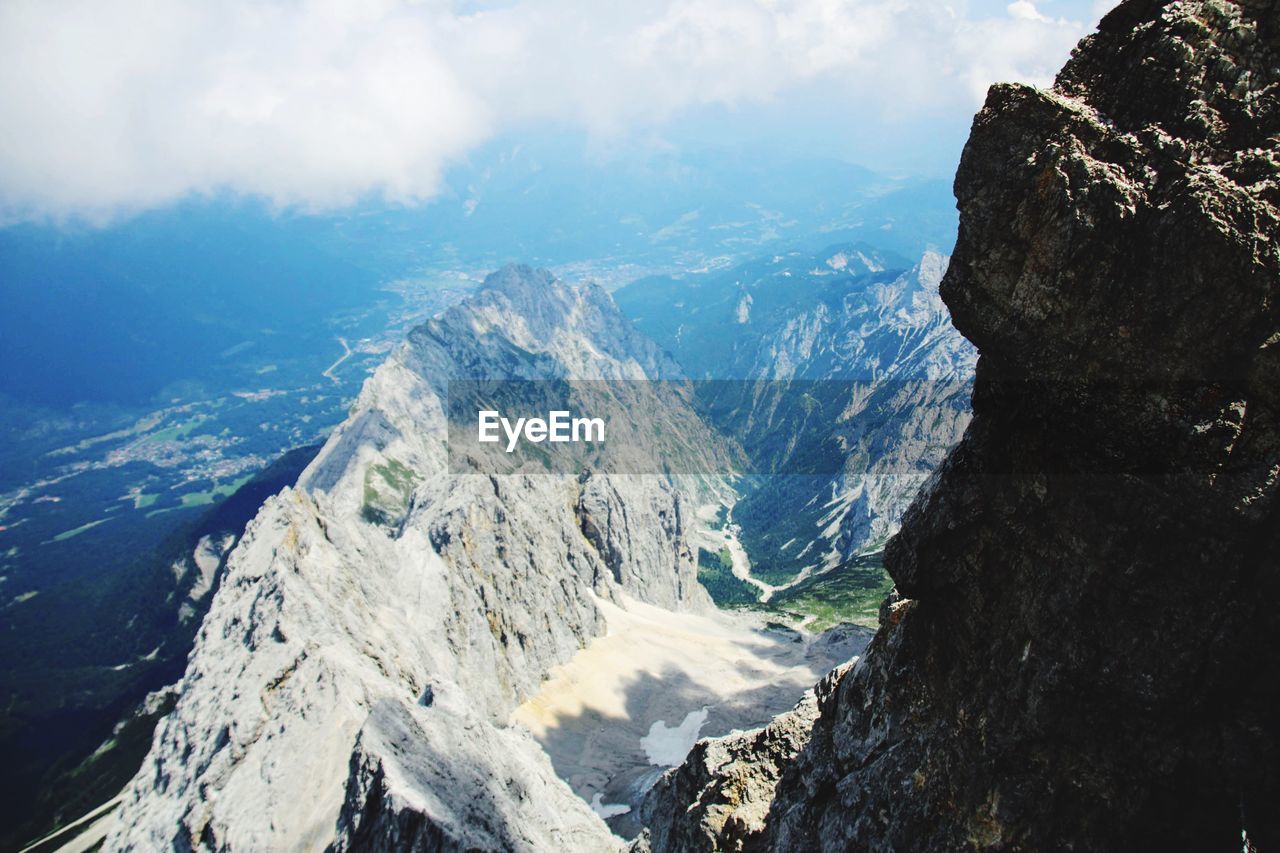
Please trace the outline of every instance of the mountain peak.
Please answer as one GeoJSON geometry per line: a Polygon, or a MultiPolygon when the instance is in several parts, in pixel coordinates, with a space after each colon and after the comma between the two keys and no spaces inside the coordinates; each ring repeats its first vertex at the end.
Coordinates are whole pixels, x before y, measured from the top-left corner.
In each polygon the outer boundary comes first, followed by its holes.
{"type": "Polygon", "coordinates": [[[538,292],[556,283],[559,279],[547,268],[535,268],[525,263],[509,263],[485,277],[478,292],[492,291],[502,293],[510,297],[538,292]]]}

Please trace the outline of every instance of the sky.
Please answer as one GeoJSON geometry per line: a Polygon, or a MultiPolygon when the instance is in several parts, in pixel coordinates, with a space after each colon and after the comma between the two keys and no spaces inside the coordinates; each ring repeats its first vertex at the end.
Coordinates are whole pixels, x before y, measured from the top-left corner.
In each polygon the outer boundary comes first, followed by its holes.
{"type": "Polygon", "coordinates": [[[653,148],[734,144],[804,156],[835,157],[890,173],[940,175],[953,168],[969,124],[990,82],[1017,80],[1046,86],[1079,38],[1091,31],[1109,3],[1092,0],[605,0],[283,0],[177,3],[167,0],[0,0],[0,222],[39,220],[104,222],[201,194],[227,193],[263,198],[276,207],[331,211],[373,197],[396,205],[431,200],[448,168],[484,144],[551,127],[589,138],[602,157],[653,148]]]}

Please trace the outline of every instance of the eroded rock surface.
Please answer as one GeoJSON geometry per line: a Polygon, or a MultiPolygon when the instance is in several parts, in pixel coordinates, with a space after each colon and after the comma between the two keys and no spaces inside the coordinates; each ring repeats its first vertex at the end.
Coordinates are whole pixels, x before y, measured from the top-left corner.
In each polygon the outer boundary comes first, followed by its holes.
{"type": "Polygon", "coordinates": [[[742,850],[761,834],[782,773],[808,743],[818,714],[819,700],[825,700],[847,670],[848,665],[836,668],[801,699],[795,708],[758,729],[698,742],[680,767],[660,778],[643,804],[641,818],[647,828],[630,847],[636,853],[653,850],[694,849],[742,850]]]}
{"type": "MultiPolygon", "coordinates": [[[[1280,216],[1280,5],[1249,0],[1164,3],[1129,0],[1110,13],[1063,70],[1051,92],[1015,85],[994,86],[975,122],[956,180],[961,233],[942,291],[958,328],[980,348],[972,421],[964,438],[910,510],[885,559],[898,586],[867,655],[822,699],[808,743],[783,772],[765,820],[744,838],[736,822],[716,822],[709,807],[723,780],[667,788],[686,808],[650,804],[654,849],[1221,849],[1279,846],[1280,526],[1276,500],[1280,461],[1280,216]]],[[[775,773],[767,752],[754,772],[739,756],[733,772],[775,773]]]]}

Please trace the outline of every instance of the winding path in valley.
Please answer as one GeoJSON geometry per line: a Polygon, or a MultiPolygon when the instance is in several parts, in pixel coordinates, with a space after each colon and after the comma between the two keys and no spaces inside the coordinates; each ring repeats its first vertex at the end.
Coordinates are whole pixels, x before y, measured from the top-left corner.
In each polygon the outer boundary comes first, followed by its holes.
{"type": "Polygon", "coordinates": [[[343,355],[336,360],[333,364],[323,371],[323,375],[328,378],[336,384],[340,384],[340,379],[333,373],[339,366],[353,354],[346,339],[342,337],[336,338],[341,344],[344,350],[343,355]]]}

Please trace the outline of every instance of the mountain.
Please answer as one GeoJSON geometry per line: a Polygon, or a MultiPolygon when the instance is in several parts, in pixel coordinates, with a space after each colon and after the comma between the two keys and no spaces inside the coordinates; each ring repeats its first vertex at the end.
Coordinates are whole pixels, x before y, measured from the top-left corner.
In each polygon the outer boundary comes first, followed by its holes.
{"type": "Polygon", "coordinates": [[[140,662],[161,644],[154,626],[169,629],[184,601],[181,590],[171,598],[169,540],[285,451],[317,443],[342,421],[362,381],[413,326],[470,292],[485,271],[517,256],[556,265],[565,276],[614,283],[656,270],[730,262],[794,243],[869,236],[908,253],[954,233],[954,215],[942,182],[899,180],[834,160],[787,159],[776,146],[745,151],[633,148],[600,159],[585,139],[561,131],[538,135],[523,128],[446,170],[438,197],[419,206],[369,202],[338,211],[279,209],[266,202],[216,192],[105,222],[52,221],[0,226],[0,273],[8,308],[0,317],[0,551],[0,603],[11,630],[0,633],[0,740],[22,758],[0,807],[0,822],[24,839],[41,833],[36,814],[69,812],[58,781],[113,739],[115,724],[130,721],[142,697],[182,669],[194,627],[182,624],[182,641],[169,640],[149,667],[140,662]],[[138,677],[164,663],[164,676],[138,677]]]}
{"type": "MultiPolygon", "coordinates": [[[[224,558],[264,500],[294,482],[319,449],[318,444],[288,452],[249,479],[230,497],[172,528],[156,546],[134,529],[121,534],[132,546],[125,571],[76,582],[70,601],[43,592],[28,599],[28,608],[7,608],[0,685],[9,697],[0,745],[9,759],[9,771],[0,790],[0,848],[18,847],[53,826],[64,825],[112,798],[136,771],[149,746],[156,719],[169,709],[172,695],[167,688],[181,676],[198,629],[223,569],[224,558]]],[[[104,570],[108,565],[97,547],[82,546],[104,570]]]]}
{"type": "Polygon", "coordinates": [[[316,229],[357,256],[415,261],[410,267],[447,258],[454,264],[494,266],[516,257],[551,266],[591,261],[598,273],[623,282],[646,270],[680,268],[751,257],[785,246],[802,245],[814,248],[839,240],[870,240],[909,254],[954,238],[955,214],[944,179],[893,178],[835,158],[789,155],[781,145],[740,142],[728,145],[652,145],[643,140],[615,140],[606,148],[574,131],[524,128],[487,143],[445,173],[439,196],[427,205],[403,208],[372,205],[336,220],[316,220],[316,229]]]}
{"type": "MultiPolygon", "coordinates": [[[[604,823],[555,774],[547,757],[529,736],[504,724],[513,708],[536,691],[548,672],[605,631],[604,604],[639,600],[675,610],[710,611],[690,550],[691,496],[667,477],[550,473],[539,468],[503,477],[453,470],[445,449],[448,382],[478,376],[496,380],[633,379],[674,374],[675,367],[656,345],[633,330],[600,287],[564,285],[545,272],[511,266],[489,277],[474,297],[419,327],[367,381],[349,416],[292,488],[268,499],[232,554],[177,693],[176,709],[159,725],[150,754],[126,793],[106,847],[116,849],[187,845],[252,849],[306,846],[360,849],[403,843],[491,848],[602,849],[616,844],[604,823]]],[[[689,410],[687,444],[727,471],[731,463],[717,437],[689,410]]],[[[632,403],[670,411],[678,401],[657,398],[632,403]]]]}
{"type": "Polygon", "coordinates": [[[845,244],[814,253],[795,251],[714,273],[643,279],[617,292],[614,298],[640,329],[662,343],[690,376],[702,378],[697,393],[712,422],[742,443],[757,475],[739,485],[743,495],[732,511],[757,576],[773,584],[785,584],[837,566],[866,551],[878,549],[896,529],[911,498],[962,433],[969,417],[969,391],[976,353],[954,328],[937,292],[948,258],[929,251],[914,265],[865,244],[845,244]]]}
{"type": "Polygon", "coordinates": [[[768,728],[699,747],[683,767],[667,776],[644,807],[654,850],[939,849],[1274,849],[1280,842],[1278,813],[1280,610],[1279,400],[1280,166],[1280,20],[1275,3],[1127,0],[1106,16],[1046,91],[1018,85],[993,86],[973,127],[956,180],[961,235],[941,290],[958,328],[979,347],[973,420],[886,550],[886,566],[897,586],[865,657],[819,684],[811,701],[768,728]]]}
{"type": "Polygon", "coordinates": [[[250,380],[263,363],[279,362],[282,369],[317,349],[327,354],[337,325],[350,325],[376,311],[390,284],[456,281],[458,273],[494,268],[516,257],[548,265],[581,265],[633,277],[638,271],[700,264],[711,258],[745,257],[808,239],[870,234],[907,252],[954,234],[955,222],[941,182],[893,179],[838,160],[789,159],[772,150],[630,150],[627,156],[602,162],[584,137],[559,132],[497,139],[446,171],[438,197],[423,205],[366,204],[335,212],[289,209],[219,194],[194,196],[162,209],[92,225],[80,221],[0,223],[0,275],[5,283],[6,311],[0,315],[0,395],[8,405],[52,408],[59,415],[80,402],[146,407],[200,382],[216,388],[250,380]]]}

